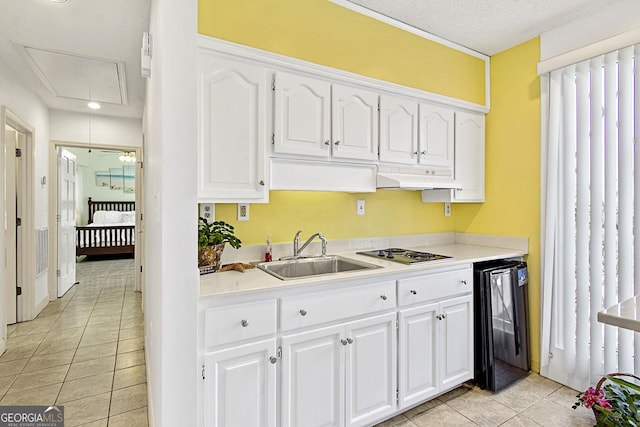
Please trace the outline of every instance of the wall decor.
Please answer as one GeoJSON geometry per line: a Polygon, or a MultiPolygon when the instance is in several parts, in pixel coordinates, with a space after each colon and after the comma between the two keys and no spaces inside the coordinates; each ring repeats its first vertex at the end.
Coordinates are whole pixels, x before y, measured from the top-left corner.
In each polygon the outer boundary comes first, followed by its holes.
{"type": "Polygon", "coordinates": [[[124,185],[123,170],[122,168],[109,168],[110,182],[110,188],[113,190],[122,190],[124,185]]]}
{"type": "Polygon", "coordinates": [[[95,174],[95,185],[98,187],[110,187],[110,175],[109,171],[96,171],[95,174]]]}
{"type": "Polygon", "coordinates": [[[135,165],[123,165],[123,193],[135,193],[135,165]]]}

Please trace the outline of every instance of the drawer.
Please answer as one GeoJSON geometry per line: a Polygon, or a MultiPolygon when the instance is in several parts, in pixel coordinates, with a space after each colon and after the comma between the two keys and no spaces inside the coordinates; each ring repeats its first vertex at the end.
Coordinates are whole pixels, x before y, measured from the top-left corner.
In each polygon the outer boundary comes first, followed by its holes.
{"type": "Polygon", "coordinates": [[[471,268],[462,269],[398,280],[398,301],[400,306],[404,306],[427,301],[453,296],[472,293],[473,287],[473,272],[471,268]]]}
{"type": "Polygon", "coordinates": [[[275,299],[268,300],[222,307],[210,308],[205,312],[205,346],[210,347],[232,342],[249,339],[276,333],[276,322],[277,308],[275,299]]]}
{"type": "Polygon", "coordinates": [[[313,293],[299,296],[282,298],[280,306],[280,321],[282,330],[291,330],[340,320],[395,308],[396,302],[395,281],[386,281],[368,285],[330,291],[313,293]]]}

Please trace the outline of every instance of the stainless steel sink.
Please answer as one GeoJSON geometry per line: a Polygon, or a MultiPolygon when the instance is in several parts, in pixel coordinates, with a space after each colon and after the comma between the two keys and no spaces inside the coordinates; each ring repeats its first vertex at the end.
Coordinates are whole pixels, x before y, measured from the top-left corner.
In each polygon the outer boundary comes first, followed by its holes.
{"type": "Polygon", "coordinates": [[[288,280],[306,277],[330,274],[360,271],[370,269],[376,269],[381,267],[364,262],[333,255],[329,256],[302,258],[266,262],[257,264],[258,268],[282,280],[288,280]]]}

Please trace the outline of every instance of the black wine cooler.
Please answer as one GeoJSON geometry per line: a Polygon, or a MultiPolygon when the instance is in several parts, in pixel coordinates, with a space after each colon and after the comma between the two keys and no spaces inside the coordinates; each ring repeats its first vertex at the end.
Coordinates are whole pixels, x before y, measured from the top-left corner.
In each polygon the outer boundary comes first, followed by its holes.
{"type": "Polygon", "coordinates": [[[528,273],[526,263],[521,261],[498,260],[474,264],[474,321],[475,345],[474,380],[481,388],[496,391],[502,389],[523,376],[530,370],[530,363],[528,339],[527,306],[528,273]]]}

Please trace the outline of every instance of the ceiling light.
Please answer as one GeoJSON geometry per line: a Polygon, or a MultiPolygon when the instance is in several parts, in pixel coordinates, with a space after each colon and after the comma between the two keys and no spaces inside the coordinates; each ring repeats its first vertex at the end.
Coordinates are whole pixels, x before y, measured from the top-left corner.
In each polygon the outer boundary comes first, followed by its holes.
{"type": "Polygon", "coordinates": [[[97,110],[101,108],[101,105],[99,103],[95,102],[89,102],[87,105],[90,109],[97,110]]]}
{"type": "Polygon", "coordinates": [[[69,0],[50,0],[51,2],[56,3],[65,3],[69,0]]]}

